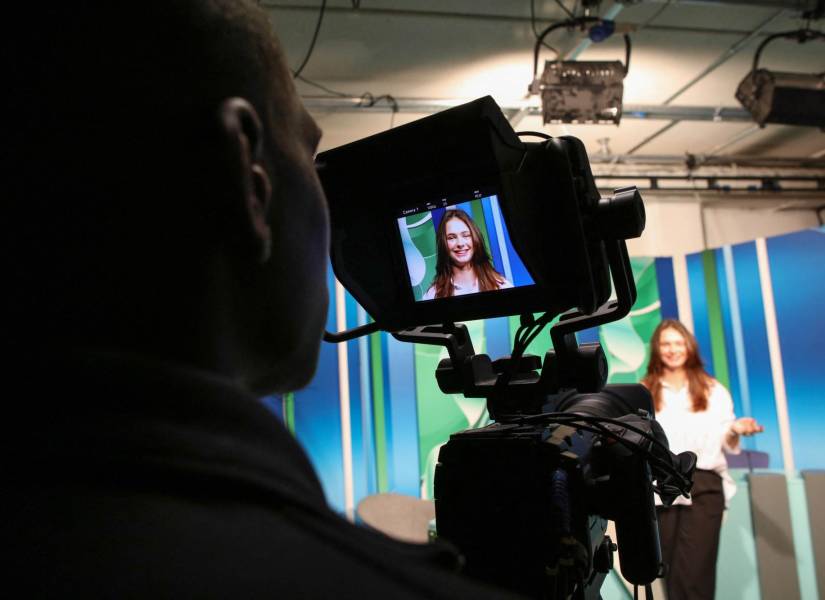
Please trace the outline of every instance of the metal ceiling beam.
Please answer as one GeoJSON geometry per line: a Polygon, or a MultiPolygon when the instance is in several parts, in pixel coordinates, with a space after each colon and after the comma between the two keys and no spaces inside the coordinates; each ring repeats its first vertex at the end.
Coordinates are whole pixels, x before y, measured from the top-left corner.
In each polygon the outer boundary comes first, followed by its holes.
{"type": "Polygon", "coordinates": [[[725,194],[759,194],[771,196],[784,195],[796,195],[802,197],[825,198],[825,172],[814,175],[791,175],[773,174],[747,175],[734,173],[724,174],[699,174],[693,173],[671,174],[631,174],[601,173],[597,172],[593,175],[599,187],[616,187],[627,185],[632,181],[641,190],[646,190],[665,193],[684,192],[717,192],[725,194]],[[606,182],[615,182],[608,186],[606,182]]]}
{"type": "MultiPolygon", "coordinates": [[[[688,106],[675,106],[628,104],[623,107],[623,118],[635,119],[731,122],[752,122],[752,117],[746,110],[736,107],[688,106]]],[[[387,103],[376,104],[368,107],[361,97],[342,97],[306,95],[302,97],[305,106],[312,111],[331,113],[347,113],[370,112],[386,113],[393,111],[393,106],[387,103]]],[[[472,100],[465,98],[395,98],[398,109],[394,112],[405,113],[427,114],[441,111],[472,100]]],[[[511,112],[520,116],[538,116],[542,114],[541,107],[527,101],[519,101],[500,105],[504,113],[511,112]]]]}
{"type": "MultiPolygon", "coordinates": [[[[728,5],[737,5],[762,8],[780,8],[793,11],[808,12],[813,12],[820,8],[820,2],[817,0],[679,0],[679,4],[728,5]]],[[[664,3],[669,0],[645,0],[649,3],[664,3]]]]}
{"type": "Polygon", "coordinates": [[[625,154],[610,156],[591,155],[590,162],[594,165],[635,166],[646,169],[657,166],[679,167],[695,169],[706,167],[733,168],[790,169],[816,169],[825,172],[825,156],[805,158],[795,157],[766,157],[743,155],[727,155],[713,156],[691,155],[629,155],[625,154]]]}
{"type": "Polygon", "coordinates": [[[755,29],[727,49],[701,72],[666,99],[663,104],[668,105],[673,101],[739,52],[749,43],[755,38],[761,34],[764,29],[780,16],[783,14],[784,10],[780,10],[764,21],[755,29]]]}
{"type": "MultiPolygon", "coordinates": [[[[779,10],[748,34],[732,45],[701,72],[666,99],[663,103],[665,105],[670,105],[670,103],[731,58],[746,46],[749,42],[762,33],[767,26],[785,12],[783,10],[779,10]]],[[[628,153],[632,154],[678,124],[679,120],[675,120],[659,129],[640,143],[633,147],[628,153]]]]}
{"type": "MultiPolygon", "coordinates": [[[[362,6],[356,9],[349,6],[327,6],[325,10],[326,14],[349,14],[414,18],[422,18],[451,19],[518,23],[530,25],[531,21],[529,14],[485,13],[478,12],[474,13],[463,11],[411,9],[407,8],[385,8],[362,6]]],[[[748,35],[750,30],[731,28],[650,24],[646,24],[645,29],[664,32],[728,35],[748,35]]],[[[264,0],[259,4],[265,9],[275,11],[312,13],[317,15],[320,7],[316,4],[297,4],[288,2],[268,1],[264,0]]],[[[536,25],[546,26],[560,21],[536,15],[536,25]]],[[[690,2],[702,2],[702,0],[679,0],[678,4],[690,2]]],[[[782,6],[782,0],[771,0],[778,8],[782,6]]],[[[657,2],[660,0],[644,0],[648,2],[657,2]]]]}

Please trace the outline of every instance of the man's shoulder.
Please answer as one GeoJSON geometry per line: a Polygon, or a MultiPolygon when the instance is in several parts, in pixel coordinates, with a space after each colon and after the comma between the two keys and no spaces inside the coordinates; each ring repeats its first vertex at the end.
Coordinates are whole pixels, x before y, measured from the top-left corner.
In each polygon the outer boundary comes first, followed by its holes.
{"type": "Polygon", "coordinates": [[[430,545],[407,545],[350,523],[328,509],[293,503],[259,489],[240,493],[236,490],[169,488],[165,490],[153,489],[137,493],[88,485],[59,490],[29,498],[21,526],[3,536],[15,551],[13,579],[25,578],[31,595],[62,595],[122,597],[254,597],[259,596],[373,598],[505,598],[510,596],[465,579],[446,567],[457,564],[449,550],[430,545]],[[38,544],[40,538],[50,540],[47,545],[38,544]]]}
{"type": "Polygon", "coordinates": [[[406,545],[352,524],[329,510],[311,463],[293,437],[263,405],[223,382],[183,373],[108,363],[105,369],[94,369],[92,374],[75,371],[61,378],[60,388],[88,402],[82,409],[66,407],[60,420],[45,420],[27,432],[28,463],[17,467],[7,496],[3,537],[15,555],[6,565],[33,595],[229,597],[280,595],[287,597],[422,598],[499,597],[497,593],[454,574],[443,565],[457,565],[454,555],[437,547],[406,545]]]}

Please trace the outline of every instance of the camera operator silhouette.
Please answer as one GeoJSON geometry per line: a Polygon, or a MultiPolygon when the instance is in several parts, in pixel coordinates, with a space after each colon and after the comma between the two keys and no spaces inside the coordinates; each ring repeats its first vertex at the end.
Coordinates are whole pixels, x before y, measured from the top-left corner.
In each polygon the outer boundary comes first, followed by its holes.
{"type": "Polygon", "coordinates": [[[511,282],[495,270],[479,229],[470,216],[462,209],[450,209],[445,212],[436,232],[437,251],[436,274],[431,285],[421,299],[428,300],[509,288],[513,287],[511,282]]]}
{"type": "Polygon", "coordinates": [[[125,14],[120,3],[102,2],[21,6],[2,38],[4,139],[2,154],[5,213],[3,223],[4,423],[4,585],[29,597],[370,598],[486,598],[506,595],[458,576],[459,558],[446,546],[404,544],[351,524],[330,510],[306,453],[258,397],[305,386],[314,373],[327,312],[328,216],[313,160],[321,132],[301,104],[265,11],[243,0],[147,0],[125,14]]]}

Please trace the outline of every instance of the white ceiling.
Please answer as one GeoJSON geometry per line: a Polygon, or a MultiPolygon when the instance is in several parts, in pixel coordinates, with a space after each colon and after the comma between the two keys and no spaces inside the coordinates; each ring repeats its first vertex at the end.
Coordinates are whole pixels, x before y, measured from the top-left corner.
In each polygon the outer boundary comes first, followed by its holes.
{"type": "MultiPolygon", "coordinates": [[[[532,77],[532,54],[535,37],[530,22],[530,0],[329,0],[315,48],[302,74],[306,78],[353,97],[389,94],[403,103],[401,112],[394,115],[388,110],[332,110],[318,106],[310,109],[325,132],[322,150],[422,117],[404,106],[403,99],[443,99],[465,101],[490,93],[502,106],[524,103],[527,86],[532,77]]],[[[757,45],[769,33],[799,28],[804,23],[789,9],[681,1],[616,4],[606,0],[598,11],[602,16],[611,10],[619,27],[630,26],[633,48],[630,70],[625,82],[624,104],[660,105],[722,57],[726,61],[670,102],[671,106],[739,107],[733,92],[749,70],[757,45]]],[[[825,134],[816,128],[770,125],[761,130],[747,122],[682,121],[634,151],[638,155],[726,154],[783,157],[817,157],[825,155],[825,134]]],[[[542,125],[539,116],[529,116],[519,121],[518,130],[543,130],[551,134],[571,134],[580,137],[594,155],[604,146],[596,140],[605,138],[612,154],[625,154],[671,122],[626,118],[618,125],[542,125]]],[[[294,70],[304,59],[317,22],[321,0],[263,1],[294,70]]],[[[825,71],[825,43],[818,40],[802,45],[781,39],[767,46],[761,64],[774,70],[812,73],[825,71]]],[[[605,42],[588,46],[577,58],[585,60],[624,59],[624,42],[617,34],[605,42]]],[[[566,17],[554,0],[534,0],[538,29],[566,17]]],[[[585,38],[561,30],[548,37],[549,43],[570,54],[585,38]]],[[[311,97],[326,93],[299,81],[298,89],[312,107],[311,97]]],[[[812,27],[823,31],[825,22],[812,22],[812,27]]],[[[563,0],[571,10],[575,0],[563,0]]],[[[542,57],[552,58],[552,52],[546,50],[542,57]]]]}

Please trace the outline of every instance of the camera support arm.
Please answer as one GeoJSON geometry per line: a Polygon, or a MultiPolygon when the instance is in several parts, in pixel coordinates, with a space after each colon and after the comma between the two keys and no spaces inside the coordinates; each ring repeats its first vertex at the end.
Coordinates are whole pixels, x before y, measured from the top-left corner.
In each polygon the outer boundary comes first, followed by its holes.
{"type": "Polygon", "coordinates": [[[391,333],[394,337],[400,341],[446,346],[451,359],[458,365],[466,359],[476,355],[467,328],[462,324],[446,323],[441,325],[426,325],[391,333]]]}
{"type": "Polygon", "coordinates": [[[558,323],[552,327],[550,333],[554,350],[547,353],[545,369],[552,371],[557,379],[556,387],[560,389],[576,388],[580,391],[599,391],[606,381],[607,371],[606,359],[597,344],[586,344],[579,347],[575,336],[576,332],[620,319],[627,315],[636,299],[637,292],[633,278],[625,241],[613,239],[604,242],[609,263],[616,300],[611,300],[589,315],[576,310],[562,315],[558,323]]]}
{"type": "Polygon", "coordinates": [[[550,331],[554,349],[549,351],[539,374],[534,370],[542,367],[537,357],[524,356],[520,358],[513,378],[506,372],[507,359],[493,363],[488,355],[475,353],[467,328],[462,324],[429,325],[393,332],[392,336],[401,341],[446,346],[450,357],[439,362],[436,374],[440,389],[446,393],[462,393],[467,397],[488,397],[488,407],[492,417],[515,412],[531,413],[539,409],[545,396],[566,389],[599,392],[606,381],[607,367],[604,354],[598,344],[577,345],[575,332],[619,319],[627,315],[636,298],[636,291],[624,240],[610,239],[604,241],[616,297],[589,315],[576,311],[565,314],[550,331]]]}

